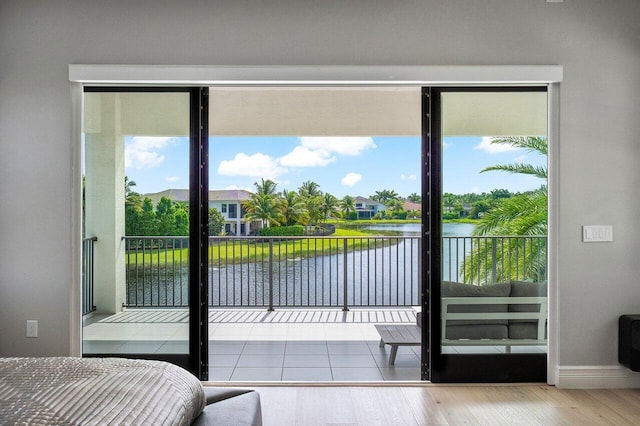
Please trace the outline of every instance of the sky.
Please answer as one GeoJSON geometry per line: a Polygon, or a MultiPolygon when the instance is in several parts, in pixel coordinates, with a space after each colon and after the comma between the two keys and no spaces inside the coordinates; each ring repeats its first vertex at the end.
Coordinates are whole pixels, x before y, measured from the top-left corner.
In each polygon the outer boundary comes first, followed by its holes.
{"type": "MultiPolygon", "coordinates": [[[[368,197],[383,189],[390,189],[405,197],[412,193],[421,193],[420,162],[420,137],[377,137],[210,137],[209,160],[210,189],[254,189],[254,182],[268,178],[276,182],[279,190],[297,190],[304,181],[310,180],[319,184],[321,190],[341,198],[347,195],[368,197]]],[[[546,164],[546,158],[541,155],[490,143],[490,137],[446,137],[444,141],[443,160],[443,191],[456,194],[489,192],[494,189],[507,189],[512,192],[526,191],[538,188],[545,182],[534,177],[511,175],[504,172],[479,172],[490,165],[524,162],[536,165],[546,164]]],[[[146,137],[125,137],[125,174],[137,184],[134,190],[143,194],[169,189],[188,188],[188,138],[146,137]]]]}

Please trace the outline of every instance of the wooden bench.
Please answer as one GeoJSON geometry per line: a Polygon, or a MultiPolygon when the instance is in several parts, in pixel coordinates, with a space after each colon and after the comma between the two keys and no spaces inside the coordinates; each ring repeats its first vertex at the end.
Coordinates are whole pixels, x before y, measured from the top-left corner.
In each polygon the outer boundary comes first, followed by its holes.
{"type": "Polygon", "coordinates": [[[399,346],[421,346],[421,328],[416,325],[410,324],[408,325],[374,325],[381,337],[380,343],[380,347],[384,347],[386,343],[391,346],[391,351],[389,359],[389,365],[393,367],[399,346]]]}

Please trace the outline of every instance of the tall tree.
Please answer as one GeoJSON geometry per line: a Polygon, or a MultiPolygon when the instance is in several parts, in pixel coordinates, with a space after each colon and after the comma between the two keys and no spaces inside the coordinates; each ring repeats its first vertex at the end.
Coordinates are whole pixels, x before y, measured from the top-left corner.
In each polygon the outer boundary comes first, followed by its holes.
{"type": "Polygon", "coordinates": [[[340,205],[343,215],[344,218],[348,218],[349,214],[356,211],[355,203],[355,199],[349,195],[345,195],[347,196],[344,196],[340,203],[340,205]]]}
{"type": "Polygon", "coordinates": [[[249,200],[246,201],[245,206],[248,213],[244,216],[249,220],[260,220],[263,226],[279,226],[284,223],[285,219],[282,213],[282,202],[273,195],[258,192],[258,193],[252,195],[249,200]]]}
{"type": "Polygon", "coordinates": [[[323,221],[323,213],[322,209],[323,201],[323,196],[315,196],[313,197],[308,197],[304,198],[305,205],[309,214],[309,222],[312,224],[317,224],[323,221]]]}
{"type": "Polygon", "coordinates": [[[416,193],[412,193],[406,198],[410,201],[414,203],[420,203],[422,200],[420,195],[416,193]]]}
{"type": "Polygon", "coordinates": [[[256,188],[258,194],[270,195],[276,197],[276,192],[277,184],[273,181],[269,179],[262,178],[260,183],[256,182],[253,184],[256,188]]]}
{"type": "Polygon", "coordinates": [[[387,205],[390,210],[394,212],[400,212],[404,211],[404,205],[401,200],[396,199],[394,200],[390,200],[387,205]]]}
{"type": "Polygon", "coordinates": [[[165,236],[173,235],[175,228],[175,208],[172,201],[167,197],[162,196],[156,207],[156,223],[157,221],[156,235],[165,236]]]}
{"type": "Polygon", "coordinates": [[[370,197],[370,198],[383,204],[387,205],[388,202],[392,200],[398,200],[399,196],[394,190],[390,190],[384,189],[385,190],[376,191],[375,194],[370,197]]]}
{"type": "Polygon", "coordinates": [[[298,189],[298,191],[301,196],[306,198],[320,196],[322,195],[322,190],[321,192],[320,187],[316,182],[310,181],[304,181],[298,189]]]}
{"type": "Polygon", "coordinates": [[[156,217],[153,206],[153,202],[149,197],[145,197],[143,201],[142,207],[142,211],[140,219],[139,235],[148,236],[157,235],[156,228],[157,230],[156,217]]]}
{"type": "Polygon", "coordinates": [[[284,224],[289,226],[297,224],[304,225],[308,225],[310,217],[305,203],[300,195],[294,191],[283,190],[282,192],[281,203],[282,213],[284,220],[284,224]]]}
{"type": "Polygon", "coordinates": [[[225,219],[222,213],[215,208],[209,208],[208,217],[208,222],[209,236],[216,236],[221,235],[224,229],[225,219]]]}
{"type": "Polygon", "coordinates": [[[329,216],[337,213],[339,208],[339,201],[336,197],[329,193],[325,193],[322,197],[322,200],[320,209],[322,213],[322,220],[325,221],[329,216]]]}

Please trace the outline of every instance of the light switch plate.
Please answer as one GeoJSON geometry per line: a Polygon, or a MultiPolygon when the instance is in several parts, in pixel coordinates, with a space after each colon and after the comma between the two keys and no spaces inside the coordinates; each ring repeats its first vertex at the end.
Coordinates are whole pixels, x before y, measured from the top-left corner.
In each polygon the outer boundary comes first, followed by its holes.
{"type": "Polygon", "coordinates": [[[27,320],[26,337],[30,337],[34,338],[38,337],[38,321],[36,320],[27,320]]]}
{"type": "Polygon", "coordinates": [[[613,231],[611,225],[584,225],[583,228],[583,242],[613,242],[613,231]]]}

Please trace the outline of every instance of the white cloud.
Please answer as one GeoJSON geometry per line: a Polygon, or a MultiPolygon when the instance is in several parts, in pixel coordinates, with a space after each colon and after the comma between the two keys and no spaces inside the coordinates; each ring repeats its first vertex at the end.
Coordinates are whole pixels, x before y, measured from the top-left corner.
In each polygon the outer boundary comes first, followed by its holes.
{"type": "Polygon", "coordinates": [[[169,176],[165,178],[166,183],[167,182],[177,182],[181,180],[182,179],[178,176],[169,176]]]}
{"type": "Polygon", "coordinates": [[[287,172],[287,169],[280,166],[277,159],[261,153],[257,153],[252,155],[248,155],[244,153],[237,153],[233,160],[224,160],[220,162],[217,172],[221,175],[230,176],[243,176],[258,177],[275,180],[280,175],[287,172]]]}
{"type": "Polygon", "coordinates": [[[404,180],[408,180],[415,181],[417,178],[418,177],[414,174],[408,175],[401,174],[400,177],[400,179],[404,181],[404,180]]]}
{"type": "Polygon", "coordinates": [[[454,145],[453,144],[453,143],[448,142],[444,141],[443,140],[442,145],[443,149],[446,149],[454,145]]]}
{"type": "Polygon", "coordinates": [[[279,159],[279,161],[282,166],[295,167],[315,167],[319,166],[322,167],[327,165],[336,160],[336,157],[331,155],[328,151],[322,150],[311,150],[303,146],[296,146],[293,151],[279,159]]]}
{"type": "Polygon", "coordinates": [[[494,137],[483,137],[481,143],[473,147],[474,150],[482,150],[492,154],[508,152],[517,151],[521,148],[516,148],[510,145],[506,144],[492,144],[491,141],[494,137]]]}
{"type": "Polygon", "coordinates": [[[473,186],[471,190],[472,193],[479,194],[481,193],[480,187],[478,186],[473,186]]]}
{"type": "Polygon", "coordinates": [[[139,170],[142,169],[154,168],[164,162],[165,156],[159,153],[164,148],[171,142],[171,138],[167,137],[134,137],[130,142],[126,144],[124,152],[125,168],[132,167],[139,170]]]}
{"type": "Polygon", "coordinates": [[[341,184],[349,187],[353,187],[356,184],[362,179],[362,175],[360,174],[351,172],[344,176],[341,180],[341,184]]]}
{"type": "Polygon", "coordinates": [[[300,139],[302,148],[315,151],[324,151],[329,154],[333,153],[350,156],[356,156],[368,149],[374,149],[376,146],[371,137],[301,137],[300,139]]]}
{"type": "Polygon", "coordinates": [[[527,159],[527,155],[522,155],[515,158],[515,162],[522,163],[527,159]]]}

